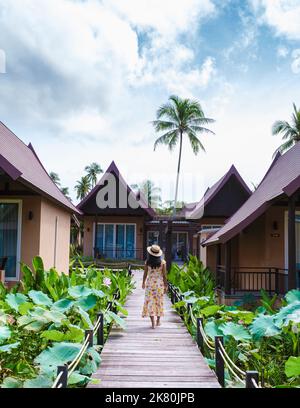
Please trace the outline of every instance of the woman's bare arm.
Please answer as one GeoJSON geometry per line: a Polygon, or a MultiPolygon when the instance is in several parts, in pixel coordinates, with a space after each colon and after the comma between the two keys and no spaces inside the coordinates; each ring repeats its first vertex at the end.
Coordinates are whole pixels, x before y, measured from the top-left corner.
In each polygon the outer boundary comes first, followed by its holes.
{"type": "Polygon", "coordinates": [[[142,284],[142,288],[145,289],[145,284],[148,272],[148,267],[145,263],[144,269],[143,280],[142,284]]]}

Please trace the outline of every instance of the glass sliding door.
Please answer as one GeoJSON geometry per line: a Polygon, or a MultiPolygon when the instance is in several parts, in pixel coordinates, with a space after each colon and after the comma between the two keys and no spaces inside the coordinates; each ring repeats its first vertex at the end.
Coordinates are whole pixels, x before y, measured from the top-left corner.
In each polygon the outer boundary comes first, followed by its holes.
{"type": "Polygon", "coordinates": [[[18,280],[19,246],[19,206],[20,204],[16,202],[0,202],[0,257],[6,257],[8,258],[5,269],[5,280],[18,280]]]}
{"type": "Polygon", "coordinates": [[[97,253],[102,257],[107,258],[126,259],[135,257],[135,241],[136,237],[135,224],[99,224],[98,222],[96,232],[96,239],[95,248],[97,253]]]}
{"type": "Polygon", "coordinates": [[[125,225],[119,224],[117,225],[116,226],[116,250],[115,257],[121,259],[126,257],[125,254],[125,225]]]}
{"type": "Polygon", "coordinates": [[[135,226],[133,225],[126,225],[126,258],[135,258],[135,226]]]}
{"type": "Polygon", "coordinates": [[[185,261],[186,257],[188,253],[187,237],[187,233],[172,232],[172,256],[173,260],[178,261],[185,261]]]}
{"type": "Polygon", "coordinates": [[[104,253],[106,258],[114,258],[114,225],[112,224],[106,224],[105,226],[104,245],[104,253]]]}

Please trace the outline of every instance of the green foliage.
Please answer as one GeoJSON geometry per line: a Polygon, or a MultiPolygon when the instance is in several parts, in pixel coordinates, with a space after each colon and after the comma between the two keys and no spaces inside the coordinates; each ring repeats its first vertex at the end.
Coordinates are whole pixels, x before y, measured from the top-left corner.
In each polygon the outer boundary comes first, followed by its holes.
{"type": "MultiPolygon", "coordinates": [[[[197,262],[193,261],[183,268],[173,266],[168,278],[180,291],[184,300],[177,302],[174,306],[183,319],[191,335],[195,337],[196,329],[187,311],[187,303],[191,303],[194,316],[202,317],[204,321],[204,330],[207,336],[212,340],[217,336],[224,336],[224,342],[227,352],[236,365],[245,370],[257,370],[264,379],[266,386],[271,387],[300,387],[299,359],[300,353],[300,291],[294,290],[287,293],[284,300],[280,302],[277,296],[270,297],[265,291],[261,291],[261,297],[260,302],[251,295],[244,296],[242,300],[233,304],[235,306],[215,305],[211,285],[199,285],[200,280],[197,276],[197,262]]],[[[204,344],[204,354],[210,366],[214,369],[214,353],[204,344]]],[[[239,386],[227,372],[227,384],[235,387],[239,386]]]]}
{"type": "Polygon", "coordinates": [[[213,297],[214,293],[215,281],[209,269],[204,267],[201,261],[196,257],[190,255],[188,263],[180,267],[176,264],[172,263],[171,269],[168,275],[168,280],[172,283],[179,288],[182,293],[189,291],[193,291],[197,296],[206,296],[213,297]]]}
{"type": "MultiPolygon", "coordinates": [[[[93,265],[86,268],[82,265],[73,269],[70,275],[60,274],[54,269],[45,270],[41,258],[37,257],[33,260],[33,269],[23,263],[21,267],[23,273],[22,284],[10,290],[0,290],[0,386],[4,388],[49,388],[56,376],[56,366],[71,361],[78,352],[84,339],[84,329],[89,329],[94,327],[98,312],[102,311],[104,315],[104,331],[107,336],[111,324],[116,324],[124,328],[125,322],[118,314],[118,312],[126,316],[127,312],[123,307],[126,297],[133,287],[127,271],[114,273],[108,269],[99,271],[93,265]],[[108,302],[112,302],[115,313],[106,311],[108,302]],[[119,299],[113,297],[118,291],[119,299]]],[[[84,386],[90,381],[89,376],[96,370],[100,363],[99,348],[96,346],[86,351],[80,363],[69,379],[69,387],[84,386]]]]}

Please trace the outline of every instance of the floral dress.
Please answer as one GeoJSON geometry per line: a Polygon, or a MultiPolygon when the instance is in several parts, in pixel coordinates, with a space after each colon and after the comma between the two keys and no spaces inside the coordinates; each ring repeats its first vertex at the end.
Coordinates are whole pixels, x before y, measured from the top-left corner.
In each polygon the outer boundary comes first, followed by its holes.
{"type": "Polygon", "coordinates": [[[145,286],[145,297],[142,315],[142,317],[151,316],[163,316],[164,314],[163,306],[164,300],[164,290],[163,267],[165,262],[164,260],[159,268],[152,268],[148,266],[148,271],[147,278],[145,286]]]}

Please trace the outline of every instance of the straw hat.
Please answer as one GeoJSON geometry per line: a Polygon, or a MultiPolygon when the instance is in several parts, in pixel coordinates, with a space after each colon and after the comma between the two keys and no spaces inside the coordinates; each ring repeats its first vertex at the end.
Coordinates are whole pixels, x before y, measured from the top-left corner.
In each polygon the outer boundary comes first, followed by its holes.
{"type": "Polygon", "coordinates": [[[150,255],[157,257],[161,257],[163,252],[162,252],[161,248],[157,245],[154,245],[147,247],[147,250],[150,255]]]}

